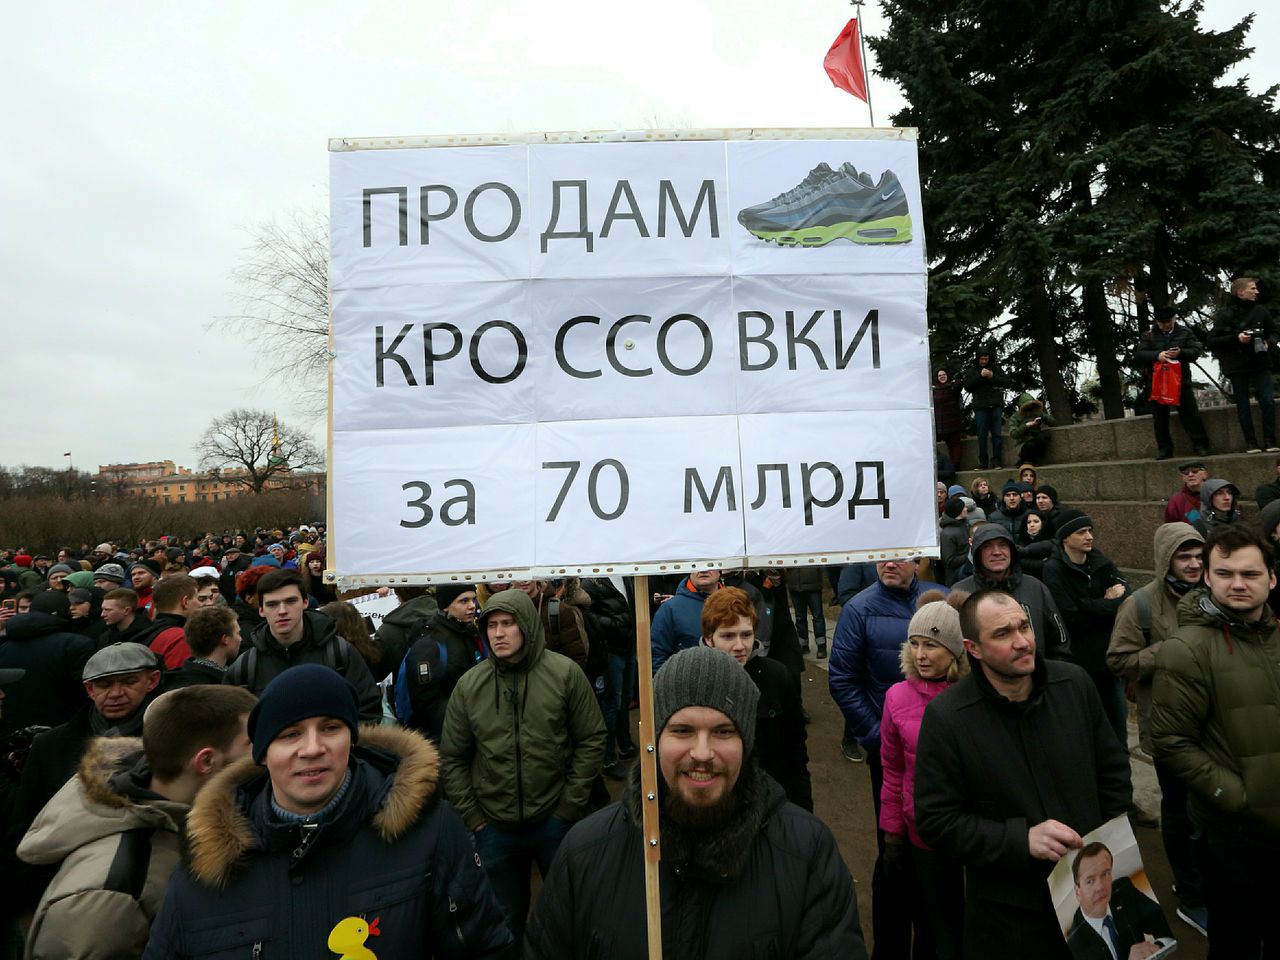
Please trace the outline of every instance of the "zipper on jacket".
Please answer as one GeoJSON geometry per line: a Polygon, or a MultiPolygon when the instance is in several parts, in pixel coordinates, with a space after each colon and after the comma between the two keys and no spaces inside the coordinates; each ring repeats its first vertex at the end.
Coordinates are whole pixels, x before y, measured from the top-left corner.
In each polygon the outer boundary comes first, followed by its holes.
{"type": "Polygon", "coordinates": [[[294,849],[291,856],[292,863],[295,864],[304,856],[307,849],[318,832],[319,824],[315,823],[308,823],[299,825],[303,835],[300,845],[294,849]]]}
{"type": "Polygon", "coordinates": [[[524,806],[522,764],[522,753],[520,737],[519,675],[513,677],[511,702],[512,706],[516,772],[516,788],[518,812],[518,823],[524,823],[524,806]]]}
{"type": "Polygon", "coordinates": [[[587,954],[587,960],[598,960],[600,953],[600,935],[598,931],[593,933],[587,954]]]}
{"type": "Polygon", "coordinates": [[[458,908],[457,904],[452,897],[448,897],[449,911],[453,921],[456,936],[460,947],[465,947],[465,940],[462,932],[457,914],[458,908]]]}
{"type": "Polygon", "coordinates": [[[262,952],[262,941],[257,941],[253,944],[251,956],[252,956],[253,960],[260,960],[262,952]]]}

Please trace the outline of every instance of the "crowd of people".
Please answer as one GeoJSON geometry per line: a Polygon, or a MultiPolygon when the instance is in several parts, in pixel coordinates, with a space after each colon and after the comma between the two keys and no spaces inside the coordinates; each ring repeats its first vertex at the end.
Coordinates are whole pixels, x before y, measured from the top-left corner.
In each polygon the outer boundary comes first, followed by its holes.
{"type": "MultiPolygon", "coordinates": [[[[61,550],[52,558],[14,549],[0,555],[0,734],[7,744],[0,785],[4,822],[4,956],[320,956],[327,949],[352,956],[641,956],[644,948],[643,851],[627,848],[642,805],[630,711],[636,695],[633,581],[597,579],[397,588],[398,605],[376,625],[323,582],[324,526],[61,550]],[[608,848],[607,870],[583,888],[577,878],[603,869],[593,834],[608,848]],[[635,900],[614,898],[610,882],[641,890],[635,900]],[[530,917],[533,867],[544,880],[530,917]],[[610,804],[609,780],[623,781],[621,802],[610,804]]],[[[814,816],[799,679],[804,663],[781,572],[727,576],[710,570],[664,583],[653,629],[661,795],[666,932],[672,956],[727,956],[767,941],[777,956],[865,955],[852,880],[829,830],[814,816]],[[745,908],[758,920],[728,940],[712,931],[745,908]]],[[[825,611],[811,616],[819,638],[825,611]]]]}
{"type": "MultiPolygon", "coordinates": [[[[4,819],[0,958],[115,957],[645,957],[644,809],[654,803],[660,826],[664,957],[867,957],[853,879],[815,806],[800,680],[808,662],[827,663],[830,694],[844,717],[843,757],[867,765],[877,847],[869,885],[874,957],[1153,956],[1170,929],[1159,908],[1089,891],[1111,890],[1112,851],[1084,838],[1115,816],[1158,826],[1176,882],[1176,916],[1208,938],[1212,957],[1259,957],[1276,948],[1265,908],[1280,883],[1280,587],[1280,476],[1255,490],[1261,521],[1244,522],[1239,485],[1206,473],[1208,443],[1184,369],[1202,347],[1169,311],[1159,311],[1137,358],[1183,369],[1178,410],[1199,457],[1185,461],[1152,546],[1153,581],[1136,589],[1101,549],[1107,532],[1061,498],[1042,468],[1054,422],[1031,394],[1018,397],[1008,433],[1020,463],[1013,475],[937,487],[938,556],[821,568],[697,572],[651,582],[656,792],[642,791],[631,712],[637,696],[635,581],[605,577],[397,587],[396,606],[376,623],[325,580],[325,524],[37,551],[0,550],[0,809],[4,819]],[[1127,716],[1136,704],[1139,749],[1151,756],[1162,792],[1158,818],[1133,802],[1127,716]],[[1069,855],[1081,908],[1068,931],[1059,924],[1045,879],[1069,855]],[[840,610],[828,644],[828,595],[840,610]]],[[[1246,277],[1208,339],[1236,389],[1246,441],[1258,453],[1247,391],[1261,400],[1263,444],[1276,447],[1267,358],[1275,334],[1246,277]]],[[[962,379],[938,370],[933,395],[939,438],[960,463],[964,390],[973,400],[981,471],[1001,467],[1006,376],[990,343],[962,379]]],[[[1169,406],[1154,418],[1159,459],[1170,455],[1169,406]]]]}
{"type": "MultiPolygon", "coordinates": [[[[0,684],[7,949],[35,957],[266,955],[359,954],[365,936],[386,956],[412,956],[429,937],[436,956],[643,956],[644,937],[640,786],[630,712],[636,693],[633,582],[596,579],[397,588],[398,606],[376,626],[323,582],[324,526],[60,551],[52,558],[9,550],[1,557],[0,684]],[[544,882],[535,903],[530,881],[535,866],[544,882]],[[611,804],[606,779],[627,781],[611,804]]],[[[730,956],[763,938],[779,956],[865,955],[852,878],[814,809],[800,677],[808,658],[827,656],[825,593],[841,602],[827,662],[831,695],[845,717],[844,756],[868,766],[878,836],[870,893],[876,957],[1000,956],[1014,942],[1066,956],[1045,882],[1050,866],[1115,815],[1155,822],[1132,802],[1126,712],[1136,702],[1140,747],[1153,757],[1162,795],[1158,821],[1177,889],[1176,915],[1206,934],[1218,955],[1254,956],[1266,935],[1261,891],[1275,888],[1280,800],[1275,561],[1280,533],[1280,457],[1276,482],[1258,487],[1262,527],[1240,521],[1239,489],[1188,459],[1153,544],[1154,581],[1135,591],[1100,548],[1100,532],[1028,463],[996,493],[990,477],[938,491],[939,559],[907,557],[829,570],[698,571],[658,587],[651,629],[662,818],[664,948],[669,956],[730,956]]]]}

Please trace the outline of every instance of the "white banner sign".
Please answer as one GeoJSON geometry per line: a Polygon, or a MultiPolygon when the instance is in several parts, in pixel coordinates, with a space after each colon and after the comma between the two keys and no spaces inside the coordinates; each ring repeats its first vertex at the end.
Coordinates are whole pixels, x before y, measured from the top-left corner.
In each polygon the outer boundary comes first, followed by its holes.
{"type": "Polygon", "coordinates": [[[503,145],[365,149],[337,142],[331,160],[332,325],[334,348],[330,461],[332,563],[340,578],[358,581],[469,572],[617,568],[644,573],[682,562],[814,563],[936,549],[932,418],[929,404],[923,235],[915,143],[909,131],[847,131],[844,137],[623,142],[510,143],[503,145]]]}

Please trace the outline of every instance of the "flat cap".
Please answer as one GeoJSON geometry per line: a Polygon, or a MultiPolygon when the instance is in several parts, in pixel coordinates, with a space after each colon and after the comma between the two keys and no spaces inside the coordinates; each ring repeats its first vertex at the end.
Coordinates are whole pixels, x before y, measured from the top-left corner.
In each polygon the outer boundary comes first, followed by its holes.
{"type": "Polygon", "coordinates": [[[128,642],[119,642],[103,648],[89,658],[85,665],[82,676],[83,681],[91,681],[103,677],[145,670],[150,671],[160,669],[160,663],[157,657],[148,647],[138,643],[128,642]]]}

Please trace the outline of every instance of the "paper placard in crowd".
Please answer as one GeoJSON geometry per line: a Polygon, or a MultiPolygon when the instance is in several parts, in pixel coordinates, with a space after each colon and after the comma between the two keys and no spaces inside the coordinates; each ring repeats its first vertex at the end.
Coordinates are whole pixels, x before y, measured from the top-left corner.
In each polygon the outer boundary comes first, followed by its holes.
{"type": "Polygon", "coordinates": [[[345,584],[422,581],[453,573],[581,571],[658,572],[675,563],[773,564],[835,562],[914,552],[936,555],[925,265],[914,130],[743,132],[515,137],[476,146],[478,138],[331,143],[331,260],[333,364],[330,437],[331,567],[345,584]]]}

